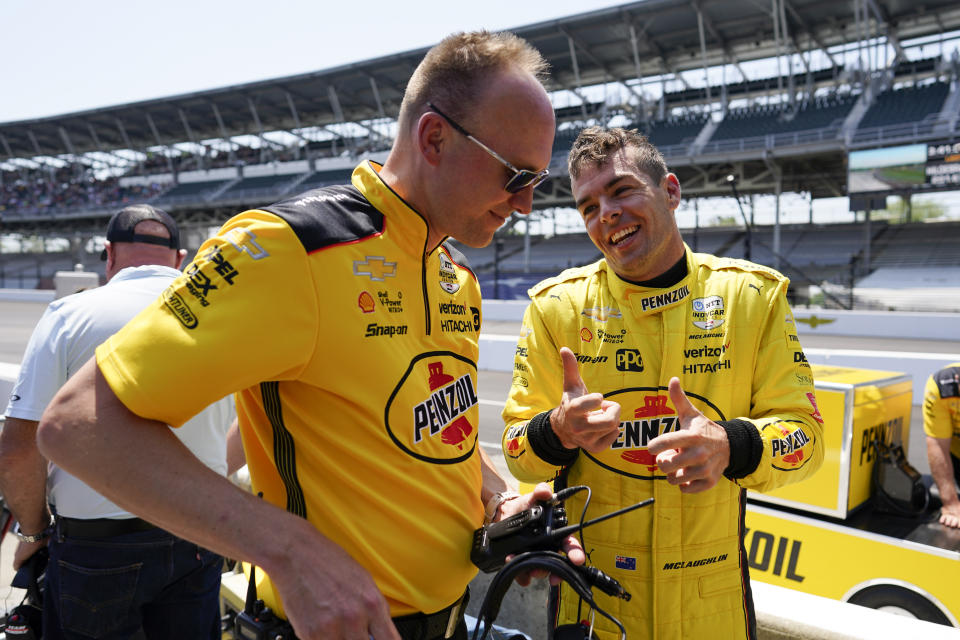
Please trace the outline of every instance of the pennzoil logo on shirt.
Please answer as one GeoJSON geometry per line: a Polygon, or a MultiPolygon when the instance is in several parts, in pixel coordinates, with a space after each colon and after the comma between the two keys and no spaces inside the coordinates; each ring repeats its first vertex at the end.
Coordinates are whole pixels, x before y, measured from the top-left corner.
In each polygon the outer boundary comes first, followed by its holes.
{"type": "MultiPolygon", "coordinates": [[[[624,476],[641,479],[666,479],[665,475],[659,470],[655,456],[648,451],[649,443],[660,435],[677,431],[681,428],[678,415],[670,401],[667,387],[629,387],[604,394],[604,398],[617,402],[623,409],[618,435],[607,450],[592,453],[582,449],[580,453],[601,467],[624,476]]],[[[692,404],[710,420],[717,421],[725,419],[721,411],[706,397],[687,391],[686,394],[692,404]]]]}
{"type": "Polygon", "coordinates": [[[506,456],[516,459],[523,453],[521,448],[519,439],[526,435],[528,423],[526,422],[509,428],[506,434],[506,443],[504,447],[504,452],[506,456]]]}
{"type": "Polygon", "coordinates": [[[448,293],[454,293],[459,290],[460,286],[458,277],[453,261],[441,250],[438,255],[439,259],[439,268],[438,273],[440,286],[448,293]]]}
{"type": "Polygon", "coordinates": [[[676,289],[667,292],[646,297],[641,299],[641,311],[650,311],[682,301],[690,295],[689,288],[685,285],[676,289]]]}
{"type": "Polygon", "coordinates": [[[450,464],[460,462],[469,458],[476,446],[479,402],[476,390],[476,364],[461,355],[445,351],[422,353],[413,359],[388,399],[385,414],[385,425],[393,442],[405,453],[422,461],[438,464],[450,464]]]}
{"type": "Polygon", "coordinates": [[[804,452],[803,447],[810,442],[810,438],[800,426],[793,431],[773,424],[768,426],[777,429],[783,437],[770,439],[771,454],[774,459],[779,458],[782,463],[791,468],[796,468],[804,462],[804,452]]]}

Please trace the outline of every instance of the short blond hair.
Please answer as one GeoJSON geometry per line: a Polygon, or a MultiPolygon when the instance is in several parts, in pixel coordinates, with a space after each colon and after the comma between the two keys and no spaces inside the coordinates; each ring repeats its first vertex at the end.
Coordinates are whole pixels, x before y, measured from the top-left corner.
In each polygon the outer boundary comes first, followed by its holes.
{"type": "Polygon", "coordinates": [[[404,132],[427,108],[427,101],[434,103],[453,119],[460,120],[478,100],[488,78],[499,70],[515,68],[529,73],[543,83],[550,67],[540,53],[525,40],[509,32],[496,32],[478,31],[452,34],[430,49],[408,81],[398,118],[399,129],[404,132]]]}
{"type": "Polygon", "coordinates": [[[661,153],[649,140],[646,136],[635,129],[613,128],[609,129],[595,126],[582,130],[574,142],[568,157],[568,170],[571,178],[577,179],[585,166],[605,166],[618,151],[623,150],[627,153],[636,168],[646,174],[658,185],[668,173],[667,165],[661,153]]]}

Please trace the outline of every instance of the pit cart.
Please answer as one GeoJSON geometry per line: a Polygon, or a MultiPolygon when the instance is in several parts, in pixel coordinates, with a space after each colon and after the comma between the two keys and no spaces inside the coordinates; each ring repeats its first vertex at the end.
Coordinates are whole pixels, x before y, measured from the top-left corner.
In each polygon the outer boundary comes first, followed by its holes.
{"type": "Polygon", "coordinates": [[[912,380],[898,373],[812,365],[818,403],[824,423],[825,459],[819,472],[805,481],[763,494],[749,492],[745,542],[752,580],[910,616],[932,622],[957,627],[960,616],[960,592],[955,581],[960,572],[960,531],[939,525],[939,502],[933,502],[917,516],[905,517],[882,512],[872,503],[872,473],[876,455],[870,443],[874,438],[908,447],[912,406],[912,380]]]}

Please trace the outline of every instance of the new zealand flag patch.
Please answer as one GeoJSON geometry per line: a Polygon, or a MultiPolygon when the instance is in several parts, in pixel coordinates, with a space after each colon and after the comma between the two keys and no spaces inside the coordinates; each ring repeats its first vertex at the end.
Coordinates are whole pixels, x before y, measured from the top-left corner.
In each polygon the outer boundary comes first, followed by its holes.
{"type": "Polygon", "coordinates": [[[626,570],[636,570],[636,558],[632,557],[617,555],[615,561],[616,568],[626,570]]]}

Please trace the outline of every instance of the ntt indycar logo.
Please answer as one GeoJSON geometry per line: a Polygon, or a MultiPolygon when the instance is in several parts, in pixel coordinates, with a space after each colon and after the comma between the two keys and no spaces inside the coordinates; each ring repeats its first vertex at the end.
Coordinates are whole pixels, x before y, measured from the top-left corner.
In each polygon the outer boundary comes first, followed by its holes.
{"type": "Polygon", "coordinates": [[[693,324],[698,328],[702,330],[709,331],[717,328],[723,324],[725,320],[725,314],[724,301],[721,296],[709,296],[711,297],[699,298],[692,300],[692,306],[693,324]]]}
{"type": "Polygon", "coordinates": [[[479,402],[476,390],[476,364],[462,355],[447,351],[426,352],[414,357],[388,399],[385,411],[385,425],[393,443],[408,455],[423,461],[436,464],[450,464],[467,460],[476,447],[479,418],[479,402]]]}

